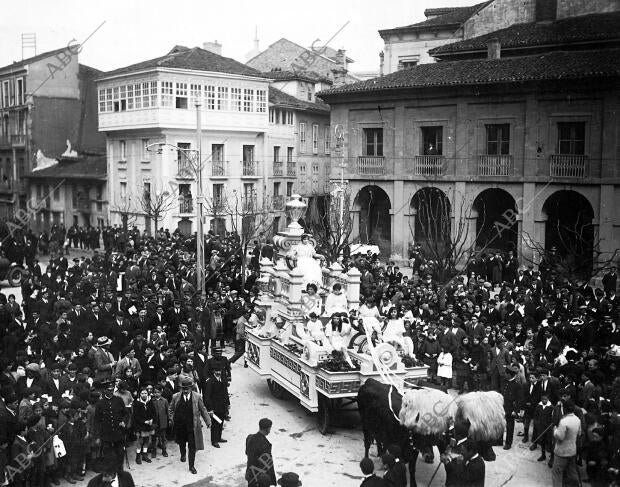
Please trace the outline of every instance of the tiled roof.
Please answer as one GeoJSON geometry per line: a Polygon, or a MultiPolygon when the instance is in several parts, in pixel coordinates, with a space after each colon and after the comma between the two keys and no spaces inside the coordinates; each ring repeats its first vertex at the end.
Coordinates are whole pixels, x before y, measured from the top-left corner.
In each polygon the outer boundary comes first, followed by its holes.
{"type": "Polygon", "coordinates": [[[269,103],[276,106],[292,108],[293,109],[304,110],[329,113],[330,107],[320,99],[315,102],[312,102],[301,100],[271,86],[269,88],[269,103]]]}
{"type": "MultiPolygon", "coordinates": [[[[335,61],[337,61],[338,54],[338,50],[328,46],[322,46],[320,42],[316,42],[315,49],[322,52],[323,55],[335,61]]],[[[354,63],[355,61],[347,56],[347,63],[354,63]]],[[[307,49],[312,50],[312,46],[307,49]]]]}
{"type": "Polygon", "coordinates": [[[260,72],[248,66],[233,59],[224,57],[198,47],[190,48],[186,48],[183,46],[175,46],[169,53],[163,56],[121,68],[105,73],[105,77],[113,76],[132,72],[158,68],[172,68],[225,73],[258,77],[262,77],[260,72]]]}
{"type": "Polygon", "coordinates": [[[344,93],[368,92],[409,88],[447,87],[451,86],[512,83],[528,81],[548,81],[555,80],[616,77],[620,77],[620,48],[594,51],[557,51],[531,56],[501,58],[496,60],[478,59],[423,64],[381,77],[335,88],[317,94],[327,101],[334,95],[344,93]]]}
{"type": "Polygon", "coordinates": [[[519,24],[477,37],[437,47],[428,51],[431,55],[441,57],[445,55],[462,53],[466,51],[486,51],[489,39],[498,39],[502,48],[519,48],[533,46],[578,43],[582,42],[620,39],[620,12],[596,14],[561,19],[548,23],[531,23],[519,24]]]}
{"type": "Polygon", "coordinates": [[[462,24],[493,0],[489,0],[472,6],[464,7],[456,7],[448,9],[448,12],[417,23],[405,26],[381,30],[379,31],[380,35],[387,33],[404,30],[421,30],[452,26],[456,28],[460,27],[462,24]]]}
{"type": "Polygon", "coordinates": [[[96,157],[82,157],[76,160],[64,159],[61,158],[58,164],[40,170],[30,172],[26,177],[33,179],[92,179],[105,180],[107,177],[107,164],[105,155],[96,157]]]}
{"type": "Polygon", "coordinates": [[[278,81],[298,80],[312,82],[312,83],[321,82],[332,84],[333,82],[327,78],[324,77],[319,74],[312,71],[297,71],[299,72],[276,69],[262,73],[265,78],[269,78],[278,81]]]}

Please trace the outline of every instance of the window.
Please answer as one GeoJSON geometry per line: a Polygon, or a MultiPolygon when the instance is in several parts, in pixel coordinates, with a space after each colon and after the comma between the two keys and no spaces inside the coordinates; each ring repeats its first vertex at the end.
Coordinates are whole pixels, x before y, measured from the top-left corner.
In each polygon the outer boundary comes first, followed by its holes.
{"type": "Polygon", "coordinates": [[[288,163],[292,163],[293,162],[294,148],[295,147],[287,147],[287,161],[288,163]]]}
{"type": "Polygon", "coordinates": [[[421,127],[422,137],[422,155],[442,155],[443,127],[441,126],[433,126],[429,127],[421,127]]]}
{"type": "Polygon", "coordinates": [[[313,124],[312,129],[312,138],[313,150],[313,154],[318,154],[319,136],[319,126],[315,124],[313,124]]]}
{"type": "Polygon", "coordinates": [[[505,155],[509,154],[510,130],[510,124],[488,124],[485,126],[486,130],[486,155],[505,155]]]}
{"type": "Polygon", "coordinates": [[[312,101],[313,97],[313,85],[309,84],[308,83],[307,96],[308,101],[312,101]]]}
{"type": "Polygon", "coordinates": [[[2,99],[3,100],[2,105],[4,108],[9,107],[9,82],[8,80],[3,82],[2,99]]]}
{"type": "Polygon", "coordinates": [[[60,201],[60,188],[57,186],[56,186],[53,191],[53,200],[56,201],[60,201]]]}
{"type": "Polygon", "coordinates": [[[266,91],[264,90],[257,90],[257,112],[264,113],[266,110],[267,104],[266,91]]]}
{"type": "Polygon", "coordinates": [[[254,183],[244,183],[243,186],[243,193],[245,198],[249,198],[253,197],[255,192],[254,183]]]}
{"type": "Polygon", "coordinates": [[[398,68],[400,70],[407,69],[418,65],[418,61],[399,61],[398,68]]]}
{"type": "Polygon", "coordinates": [[[269,112],[269,122],[272,124],[276,123],[275,122],[275,111],[274,109],[270,109],[269,112]]]}
{"type": "Polygon", "coordinates": [[[286,114],[286,123],[289,125],[293,125],[293,112],[291,111],[287,111],[286,114]]]}
{"type": "Polygon", "coordinates": [[[220,206],[222,201],[223,201],[224,195],[224,184],[213,184],[213,195],[214,205],[216,206],[220,206]]]}
{"type": "Polygon", "coordinates": [[[274,182],[273,187],[273,196],[275,197],[280,195],[280,191],[281,183],[279,182],[274,182]]]}
{"type": "Polygon", "coordinates": [[[150,103],[151,107],[157,107],[158,105],[157,99],[158,95],[157,86],[157,81],[151,81],[150,84],[150,103]]]}
{"type": "Polygon", "coordinates": [[[145,161],[149,161],[150,159],[150,153],[148,149],[149,141],[149,139],[142,139],[142,160],[145,161]]]}
{"type": "Polygon", "coordinates": [[[120,197],[123,199],[125,199],[127,195],[127,183],[125,182],[120,182],[120,197]]]}
{"type": "Polygon", "coordinates": [[[173,91],[173,83],[168,81],[161,81],[161,103],[162,107],[173,107],[174,92],[173,91]]]}
{"type": "Polygon", "coordinates": [[[16,92],[17,99],[16,103],[17,105],[21,105],[25,103],[24,90],[24,82],[23,78],[18,78],[16,81],[17,94],[16,92]]]}
{"type": "Polygon", "coordinates": [[[228,110],[229,98],[228,87],[220,87],[222,86],[218,87],[217,109],[223,111],[228,110]]]}
{"type": "Polygon", "coordinates": [[[215,110],[215,86],[207,85],[204,92],[205,94],[205,105],[208,110],[215,110]]]}
{"type": "Polygon", "coordinates": [[[130,110],[134,109],[134,89],[133,85],[128,85],[127,88],[127,109],[130,110]]]}
{"type": "Polygon", "coordinates": [[[315,163],[313,163],[312,168],[312,174],[313,176],[317,176],[319,173],[319,164],[315,163]]]}
{"type": "Polygon", "coordinates": [[[151,196],[151,186],[150,182],[144,181],[143,184],[143,190],[144,198],[145,202],[150,202],[151,196]]]}
{"type": "Polygon", "coordinates": [[[15,87],[14,80],[10,80],[9,84],[10,100],[10,106],[14,106],[15,104],[15,87]]]}
{"type": "Polygon", "coordinates": [[[301,163],[300,165],[299,163],[300,178],[305,178],[307,174],[306,166],[305,163],[301,163]]]}
{"type": "Polygon", "coordinates": [[[363,128],[364,146],[364,156],[383,156],[383,128],[363,128]]]}
{"type": "Polygon", "coordinates": [[[324,153],[326,154],[330,154],[330,141],[331,135],[330,128],[329,126],[325,126],[324,131],[324,153]]]}
{"type": "Polygon", "coordinates": [[[276,162],[281,162],[280,157],[280,146],[274,146],[273,149],[273,161],[276,162]]]}
{"type": "Polygon", "coordinates": [[[179,109],[188,109],[188,100],[187,83],[176,83],[176,90],[175,107],[179,109]]]}
{"type": "Polygon", "coordinates": [[[294,183],[292,182],[287,182],[287,186],[286,195],[289,197],[293,195],[293,187],[294,183]]]}
{"type": "Polygon", "coordinates": [[[107,111],[106,110],[105,95],[105,91],[104,89],[100,89],[99,92],[99,113],[107,111]]]}
{"type": "Polygon", "coordinates": [[[191,170],[190,160],[188,156],[191,149],[191,143],[180,142],[176,144],[179,149],[177,152],[177,164],[180,172],[186,172],[191,170]]]}
{"type": "Polygon", "coordinates": [[[113,110],[113,92],[112,88],[108,88],[107,90],[106,88],[106,111],[108,112],[112,112],[113,110]]]}
{"type": "Polygon", "coordinates": [[[560,154],[585,155],[585,122],[560,122],[558,125],[558,153],[560,154]]]}
{"type": "Polygon", "coordinates": [[[242,96],[241,89],[239,88],[231,88],[231,110],[234,111],[241,111],[242,103],[242,96]]]}
{"type": "Polygon", "coordinates": [[[300,147],[299,149],[300,153],[305,153],[306,149],[306,124],[302,122],[299,125],[299,141],[300,147]]]}
{"type": "Polygon", "coordinates": [[[120,152],[119,150],[120,156],[120,160],[125,161],[126,159],[126,142],[125,140],[121,140],[119,143],[120,147],[120,152]]]}
{"type": "Polygon", "coordinates": [[[133,92],[134,94],[134,105],[135,109],[139,109],[142,108],[142,83],[140,83],[134,84],[133,92]]]}
{"type": "Polygon", "coordinates": [[[190,102],[192,107],[196,106],[196,102],[198,102],[202,103],[202,86],[198,84],[190,84],[190,102]]]}
{"type": "Polygon", "coordinates": [[[216,162],[219,163],[224,162],[224,144],[212,144],[212,162],[216,162]]]}
{"type": "Polygon", "coordinates": [[[119,89],[119,106],[118,104],[119,110],[116,111],[126,111],[127,109],[127,93],[126,86],[120,86],[119,89]]]}
{"type": "Polygon", "coordinates": [[[244,89],[244,102],[243,106],[244,108],[244,112],[252,112],[254,109],[254,90],[252,89],[244,89]]]}
{"type": "Polygon", "coordinates": [[[243,162],[250,162],[254,161],[254,152],[255,146],[253,145],[243,145],[243,162]]]}

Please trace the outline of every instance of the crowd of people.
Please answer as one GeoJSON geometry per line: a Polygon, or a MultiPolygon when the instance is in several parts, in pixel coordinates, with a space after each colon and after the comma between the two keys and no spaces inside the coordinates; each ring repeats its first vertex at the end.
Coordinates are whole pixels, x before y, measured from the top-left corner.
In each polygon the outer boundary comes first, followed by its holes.
{"type": "MultiPolygon", "coordinates": [[[[43,269],[34,250],[22,254],[29,273],[22,283],[22,303],[0,293],[0,466],[6,467],[0,483],[19,486],[57,484],[60,477],[75,483],[89,470],[104,470],[103,475],[119,471],[133,448],[136,464],[147,463],[160,452],[166,457],[168,441],[175,439],[190,471],[195,472],[195,452],[203,447],[201,422],[210,427],[211,446],[218,449],[229,413],[228,385],[232,379],[231,364],[245,354],[245,326],[253,326],[262,318],[255,306],[260,259],[275,257],[271,243],[256,241],[245,268],[238,234],[207,235],[205,246],[207,267],[205,300],[196,291],[195,238],[160,230],[155,238],[113,227],[83,241],[93,255],[70,260],[64,250],[80,245],[82,233],[57,227],[53,232],[58,246],[43,269]],[[227,359],[221,351],[224,345],[235,345],[235,355],[227,359]]],[[[465,274],[440,284],[433,274],[433,265],[418,248],[411,260],[413,277],[371,255],[345,255],[343,268],[357,267],[361,273],[361,307],[351,313],[341,289],[334,289],[316,305],[317,286],[308,285],[304,300],[309,307],[306,339],[326,343],[346,354],[345,322],[370,327],[373,340],[393,343],[404,355],[429,365],[429,381],[458,392],[494,389],[504,394],[507,426],[504,449],[512,448],[515,421],[523,421],[522,441],[542,450],[540,460],[550,460],[554,481],[567,473],[572,482],[582,463],[592,484],[607,485],[620,471],[620,380],[616,380],[620,354],[616,268],[603,275],[601,286],[566,281],[554,266],[554,250],[538,267],[522,266],[511,252],[472,261],[465,274]],[[582,433],[574,456],[559,450],[558,428],[564,416],[576,413],[582,433]],[[316,318],[322,314],[332,318],[328,327],[316,318]]],[[[2,249],[27,248],[33,234],[26,232],[2,249]]],[[[250,485],[258,485],[261,475],[248,480],[250,485]]]]}

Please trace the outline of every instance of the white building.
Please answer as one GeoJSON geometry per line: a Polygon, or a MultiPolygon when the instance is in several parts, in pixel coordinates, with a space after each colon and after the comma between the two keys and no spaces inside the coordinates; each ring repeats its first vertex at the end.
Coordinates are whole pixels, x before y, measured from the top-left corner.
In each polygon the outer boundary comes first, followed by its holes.
{"type": "MultiPolygon", "coordinates": [[[[98,80],[99,130],[107,133],[108,186],[111,224],[121,224],[124,215],[133,212],[138,228],[153,231],[151,219],[144,214],[138,201],[143,194],[163,194],[167,191],[176,197],[174,207],[167,211],[158,227],[168,228],[172,231],[178,228],[189,235],[196,230],[196,181],[191,169],[191,151],[197,148],[197,123],[196,102],[201,103],[203,179],[204,196],[210,201],[222,197],[244,198],[244,204],[263,199],[268,174],[265,169],[266,153],[265,135],[269,127],[268,104],[269,81],[254,69],[232,59],[220,56],[220,44],[209,44],[215,51],[177,46],[163,56],[109,72],[98,80]],[[152,144],[164,144],[159,152],[152,144]]],[[[212,205],[206,204],[205,228],[218,224],[218,231],[222,230],[222,219],[215,220],[212,205]]]]}

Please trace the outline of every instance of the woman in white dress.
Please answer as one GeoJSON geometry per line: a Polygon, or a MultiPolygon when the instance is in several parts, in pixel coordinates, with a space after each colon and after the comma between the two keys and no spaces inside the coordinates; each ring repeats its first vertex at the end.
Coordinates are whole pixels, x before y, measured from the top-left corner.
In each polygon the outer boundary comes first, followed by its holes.
{"type": "Polygon", "coordinates": [[[333,350],[337,350],[343,352],[345,359],[350,366],[354,367],[348,353],[347,348],[350,339],[351,327],[347,320],[344,324],[342,318],[339,313],[335,313],[331,318],[331,322],[325,327],[325,334],[327,341],[327,345],[333,350]]]}
{"type": "Polygon", "coordinates": [[[291,255],[296,261],[295,268],[301,271],[304,276],[304,284],[312,283],[318,286],[322,285],[322,272],[319,260],[324,260],[323,256],[316,253],[314,247],[311,242],[308,234],[302,234],[300,243],[291,248],[291,255]]]}
{"type": "Polygon", "coordinates": [[[365,329],[372,337],[375,332],[378,338],[382,335],[381,329],[382,329],[380,320],[381,318],[380,312],[372,299],[367,299],[359,309],[358,316],[362,323],[365,329]]]}
{"type": "Polygon", "coordinates": [[[398,313],[397,308],[393,307],[389,310],[383,334],[383,341],[402,348],[406,356],[413,356],[413,343],[410,337],[405,336],[406,330],[404,325],[404,321],[402,318],[398,318],[398,313]]]}
{"type": "Polygon", "coordinates": [[[301,300],[302,304],[302,310],[305,316],[309,316],[311,313],[315,313],[317,316],[321,316],[322,303],[322,299],[317,293],[318,289],[316,284],[312,283],[308,283],[306,286],[306,292],[302,294],[301,300]]]}

